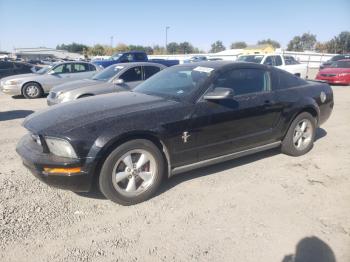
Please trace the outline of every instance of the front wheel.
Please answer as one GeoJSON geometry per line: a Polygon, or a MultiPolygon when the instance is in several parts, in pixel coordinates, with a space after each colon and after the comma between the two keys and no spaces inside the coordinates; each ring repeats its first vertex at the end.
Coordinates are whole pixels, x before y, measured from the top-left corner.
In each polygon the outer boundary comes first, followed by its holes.
{"type": "Polygon", "coordinates": [[[38,83],[28,83],[24,85],[23,90],[23,94],[26,98],[31,99],[39,98],[43,96],[43,91],[41,87],[38,83]]]}
{"type": "Polygon", "coordinates": [[[282,142],[281,151],[286,154],[293,156],[297,156],[304,155],[312,149],[315,137],[316,129],[316,120],[310,113],[304,112],[296,117],[292,123],[285,137],[282,142]]]}
{"type": "Polygon", "coordinates": [[[102,167],[99,179],[100,190],[107,198],[122,205],[130,205],[142,202],[150,198],[156,191],[161,183],[164,172],[164,159],[159,149],[150,141],[141,139],[137,139],[125,143],[117,147],[106,159],[102,167]]]}

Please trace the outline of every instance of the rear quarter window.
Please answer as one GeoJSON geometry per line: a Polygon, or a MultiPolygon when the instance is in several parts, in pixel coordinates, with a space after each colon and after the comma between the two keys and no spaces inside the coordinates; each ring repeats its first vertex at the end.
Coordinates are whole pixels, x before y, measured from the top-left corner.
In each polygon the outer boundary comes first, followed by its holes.
{"type": "Polygon", "coordinates": [[[307,84],[307,82],[299,77],[282,70],[276,70],[278,69],[271,71],[272,79],[272,89],[275,90],[282,90],[300,86],[307,84]]]}

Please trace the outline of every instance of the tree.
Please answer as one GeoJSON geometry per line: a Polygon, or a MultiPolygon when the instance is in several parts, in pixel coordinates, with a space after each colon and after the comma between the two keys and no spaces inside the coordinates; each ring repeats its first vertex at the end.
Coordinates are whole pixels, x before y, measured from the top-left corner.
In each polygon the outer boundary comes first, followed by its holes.
{"type": "Polygon", "coordinates": [[[211,53],[215,53],[226,50],[225,46],[223,45],[222,41],[219,41],[219,40],[215,42],[211,45],[211,49],[210,51],[211,53]]]}
{"type": "Polygon", "coordinates": [[[194,51],[194,49],[192,45],[188,42],[181,42],[183,43],[179,43],[179,49],[178,53],[186,54],[193,53],[194,51]]]}
{"type": "Polygon", "coordinates": [[[242,41],[237,41],[239,42],[233,42],[230,47],[232,49],[243,49],[247,47],[247,46],[246,42],[242,41]]]}
{"type": "Polygon", "coordinates": [[[167,52],[170,54],[174,54],[178,53],[179,47],[178,43],[174,42],[172,42],[168,44],[167,47],[167,52]]]}
{"type": "Polygon", "coordinates": [[[343,53],[347,53],[350,52],[350,32],[348,31],[343,31],[337,36],[335,41],[336,41],[338,48],[339,51],[343,53]]]}
{"type": "Polygon", "coordinates": [[[66,45],[65,44],[57,45],[56,48],[58,50],[65,50],[69,52],[82,53],[84,52],[84,49],[88,49],[88,46],[81,44],[80,44],[73,42],[73,43],[66,45]]]}
{"type": "Polygon", "coordinates": [[[317,42],[316,35],[314,35],[309,33],[305,33],[301,36],[295,36],[288,44],[287,50],[290,51],[297,51],[314,50],[316,42],[317,42]]]}
{"type": "Polygon", "coordinates": [[[102,45],[98,44],[94,45],[94,46],[89,48],[88,50],[88,54],[94,56],[102,56],[106,54],[105,49],[102,45]]]}
{"type": "Polygon", "coordinates": [[[257,42],[258,45],[262,45],[267,44],[271,45],[275,48],[280,48],[280,43],[277,41],[273,40],[269,38],[267,39],[261,40],[257,42]]]}

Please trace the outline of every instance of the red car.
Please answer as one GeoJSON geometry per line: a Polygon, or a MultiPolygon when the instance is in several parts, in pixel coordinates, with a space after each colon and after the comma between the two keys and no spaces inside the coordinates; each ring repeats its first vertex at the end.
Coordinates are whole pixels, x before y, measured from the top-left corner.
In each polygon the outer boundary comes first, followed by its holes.
{"type": "Polygon", "coordinates": [[[330,66],[330,67],[323,69],[319,71],[316,77],[317,80],[321,80],[325,81],[330,84],[339,84],[350,85],[350,59],[343,59],[345,60],[341,60],[333,62],[330,66]]]}

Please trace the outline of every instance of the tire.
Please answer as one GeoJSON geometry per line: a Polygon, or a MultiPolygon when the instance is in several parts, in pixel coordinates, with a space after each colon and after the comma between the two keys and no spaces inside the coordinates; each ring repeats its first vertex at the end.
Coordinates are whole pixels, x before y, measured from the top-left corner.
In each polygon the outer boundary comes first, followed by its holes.
{"type": "Polygon", "coordinates": [[[34,82],[30,82],[30,83],[25,84],[22,90],[24,97],[30,99],[34,99],[42,97],[44,92],[43,91],[43,90],[39,84],[34,82]]]}
{"type": "Polygon", "coordinates": [[[162,154],[158,148],[150,141],[141,139],[136,139],[125,143],[119,146],[108,155],[102,166],[99,178],[99,187],[104,196],[112,201],[122,205],[131,205],[139,203],[149,199],[156,192],[160,185],[165,172],[165,162],[162,154]]]}
{"type": "Polygon", "coordinates": [[[315,139],[316,127],[316,120],[310,113],[304,112],[296,117],[291,124],[285,137],[282,142],[281,149],[282,153],[293,156],[300,156],[305,154],[311,150],[315,139]]]}

